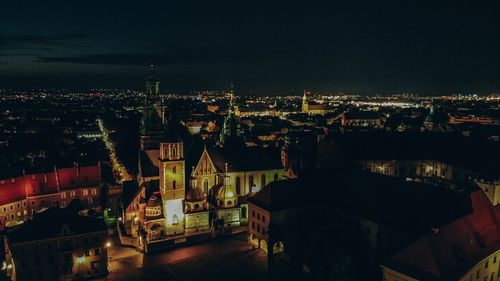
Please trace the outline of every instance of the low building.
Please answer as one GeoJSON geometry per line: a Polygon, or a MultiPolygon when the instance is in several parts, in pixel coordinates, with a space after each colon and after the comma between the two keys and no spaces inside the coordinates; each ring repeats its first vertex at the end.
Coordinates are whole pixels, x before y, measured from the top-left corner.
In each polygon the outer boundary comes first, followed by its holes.
{"type": "Polygon", "coordinates": [[[60,208],[51,208],[36,215],[32,220],[8,229],[4,238],[5,249],[8,274],[14,281],[33,280],[81,280],[108,275],[107,255],[106,226],[102,219],[77,215],[60,208]]]}
{"type": "Polygon", "coordinates": [[[477,280],[484,280],[495,281],[500,279],[500,222],[500,206],[493,206],[481,190],[471,193],[473,212],[450,223],[440,228],[434,228],[432,232],[426,234],[404,249],[382,265],[383,271],[383,280],[392,281],[415,280],[458,280],[462,281],[477,280]]]}

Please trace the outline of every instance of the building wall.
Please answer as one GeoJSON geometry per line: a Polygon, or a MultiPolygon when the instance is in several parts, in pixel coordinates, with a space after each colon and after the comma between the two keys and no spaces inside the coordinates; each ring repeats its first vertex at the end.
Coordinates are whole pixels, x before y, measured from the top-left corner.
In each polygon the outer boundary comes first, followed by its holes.
{"type": "Polygon", "coordinates": [[[476,184],[480,187],[490,200],[495,207],[500,201],[500,181],[495,181],[497,182],[491,181],[485,181],[479,180],[481,181],[476,181],[476,184]]]}
{"type": "Polygon", "coordinates": [[[30,218],[31,215],[28,209],[27,204],[27,200],[16,201],[11,203],[5,204],[0,206],[0,229],[11,226],[11,225],[15,225],[20,222],[30,218]]]}
{"type": "Polygon", "coordinates": [[[248,226],[248,230],[250,235],[257,238],[259,240],[264,240],[269,243],[269,227],[271,220],[271,214],[270,212],[255,205],[249,202],[249,211],[248,226]]]}
{"type": "Polygon", "coordinates": [[[81,235],[72,235],[45,240],[25,242],[26,243],[11,244],[6,240],[7,261],[14,266],[11,272],[13,279],[17,281],[30,280],[74,280],[99,276],[107,275],[107,263],[106,232],[100,232],[81,235]]]}
{"type": "Polygon", "coordinates": [[[232,227],[236,227],[240,226],[240,215],[241,211],[239,207],[235,207],[237,208],[219,209],[217,211],[217,218],[219,219],[223,219],[225,225],[229,225],[232,227]]]}
{"type": "Polygon", "coordinates": [[[460,281],[479,280],[496,281],[500,280],[500,249],[499,249],[477,263],[465,274],[459,279],[460,281]]]}
{"type": "Polygon", "coordinates": [[[192,233],[208,231],[210,229],[209,212],[206,211],[202,212],[190,213],[186,214],[186,227],[185,232],[188,233],[192,233]]]}

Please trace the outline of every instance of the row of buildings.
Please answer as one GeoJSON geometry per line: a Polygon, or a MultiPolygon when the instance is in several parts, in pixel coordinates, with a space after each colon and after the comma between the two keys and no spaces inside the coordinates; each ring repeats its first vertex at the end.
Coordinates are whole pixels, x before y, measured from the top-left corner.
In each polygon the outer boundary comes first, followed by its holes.
{"type": "Polygon", "coordinates": [[[32,217],[34,213],[53,207],[66,207],[76,200],[79,201],[84,209],[93,209],[97,211],[101,211],[101,171],[100,164],[89,166],[77,166],[66,168],[56,168],[52,171],[43,173],[27,174],[18,177],[0,180],[0,229],[22,223],[32,217]]]}

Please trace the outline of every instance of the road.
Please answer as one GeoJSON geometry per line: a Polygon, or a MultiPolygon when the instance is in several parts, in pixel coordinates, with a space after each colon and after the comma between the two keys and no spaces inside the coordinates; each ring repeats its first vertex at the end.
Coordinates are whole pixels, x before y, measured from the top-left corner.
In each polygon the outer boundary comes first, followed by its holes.
{"type": "Polygon", "coordinates": [[[184,281],[229,280],[233,281],[252,280],[262,281],[269,280],[300,280],[297,275],[285,266],[278,264],[276,272],[272,277],[268,274],[266,255],[260,250],[254,249],[247,243],[245,233],[233,236],[220,238],[198,244],[146,255],[131,248],[121,247],[111,247],[109,251],[110,263],[110,273],[106,280],[118,281],[139,280],[175,280],[184,281]]]}

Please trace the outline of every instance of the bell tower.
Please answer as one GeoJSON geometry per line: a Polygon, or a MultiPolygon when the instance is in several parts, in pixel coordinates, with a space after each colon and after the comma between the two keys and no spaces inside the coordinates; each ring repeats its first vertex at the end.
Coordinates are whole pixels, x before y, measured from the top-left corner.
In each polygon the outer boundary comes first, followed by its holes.
{"type": "MultiPolygon", "coordinates": [[[[166,235],[184,234],[184,227],[185,221],[183,209],[183,201],[185,197],[185,170],[184,149],[182,140],[173,135],[169,135],[169,138],[160,143],[160,189],[163,203],[166,228],[166,235]]],[[[170,130],[169,134],[175,134],[175,132],[170,130]]]]}
{"type": "Polygon", "coordinates": [[[304,91],[304,93],[302,99],[302,113],[308,113],[309,108],[308,95],[311,94],[307,91],[304,91]]]}

